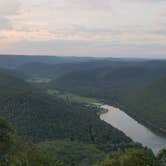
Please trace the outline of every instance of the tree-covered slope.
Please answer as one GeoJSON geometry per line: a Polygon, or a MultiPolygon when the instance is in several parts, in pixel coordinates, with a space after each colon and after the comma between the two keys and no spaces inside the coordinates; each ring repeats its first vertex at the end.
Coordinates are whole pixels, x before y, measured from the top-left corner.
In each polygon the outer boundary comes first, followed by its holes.
{"type": "Polygon", "coordinates": [[[10,74],[8,74],[8,71],[4,70],[0,70],[0,93],[1,97],[3,95],[7,96],[8,95],[15,95],[17,94],[30,92],[32,91],[32,87],[31,89],[30,85],[23,81],[17,78],[17,79],[13,76],[10,74]]]}
{"type": "Polygon", "coordinates": [[[154,129],[158,129],[164,133],[166,132],[166,111],[165,98],[166,90],[165,92],[166,83],[165,79],[162,78],[166,76],[166,65],[165,61],[150,61],[148,62],[142,62],[129,64],[120,66],[116,65],[112,67],[112,65],[105,67],[101,68],[101,67],[84,71],[74,71],[60,77],[56,79],[49,83],[51,88],[63,90],[76,93],[85,96],[97,98],[109,103],[115,104],[121,107],[127,112],[134,116],[138,121],[142,121],[146,124],[150,126],[154,129]],[[162,79],[160,82],[156,80],[162,79]]]}
{"type": "Polygon", "coordinates": [[[166,155],[165,150],[163,150],[159,153],[157,157],[154,156],[150,150],[144,149],[130,149],[122,151],[118,150],[110,154],[107,154],[96,148],[96,146],[91,144],[84,144],[78,141],[60,140],[48,141],[37,144],[34,144],[21,141],[11,126],[7,122],[0,118],[0,165],[3,166],[90,166],[94,165],[101,166],[127,166],[131,165],[132,166],[148,166],[146,165],[153,166],[165,166],[166,160],[165,161],[166,155]]]}
{"type": "Polygon", "coordinates": [[[136,117],[141,121],[142,121],[149,126],[157,131],[163,132],[165,136],[166,134],[166,78],[164,78],[157,81],[154,81],[144,88],[139,89],[139,90],[134,92],[130,92],[130,94],[127,99],[126,104],[126,111],[132,115],[136,117]]]}
{"type": "Polygon", "coordinates": [[[125,151],[118,151],[112,154],[110,157],[106,159],[98,165],[96,166],[160,166],[159,163],[159,162],[151,152],[147,150],[139,149],[129,149],[125,151]]]}
{"type": "Polygon", "coordinates": [[[95,147],[97,146],[90,144],[85,144],[77,141],[63,140],[54,140],[56,141],[51,141],[43,142],[39,144],[38,145],[39,148],[46,152],[52,157],[58,158],[59,160],[63,161],[64,165],[67,166],[91,166],[102,161],[102,160],[106,158],[107,154],[100,150],[95,147]]]}
{"type": "Polygon", "coordinates": [[[82,62],[86,62],[94,59],[95,58],[81,57],[71,57],[67,56],[67,57],[54,56],[50,56],[46,55],[47,56],[42,56],[36,55],[38,56],[32,55],[34,56],[22,55],[0,55],[0,68],[2,68],[13,69],[18,67],[26,63],[39,63],[56,64],[65,63],[82,62]]]}
{"type": "Polygon", "coordinates": [[[114,150],[116,147],[123,148],[130,146],[133,146],[131,140],[122,133],[99,119],[94,108],[92,109],[79,103],[71,104],[61,99],[56,98],[52,98],[44,94],[32,90],[28,84],[9,75],[5,76],[4,73],[0,75],[1,80],[0,87],[0,91],[4,92],[0,94],[0,115],[4,117],[17,129],[19,135],[30,138],[36,142],[41,141],[48,139],[50,140],[67,138],[71,140],[78,140],[85,143],[92,143],[97,145],[104,149],[107,147],[108,151],[114,150]],[[4,91],[7,90],[7,93],[4,91]]]}
{"type": "Polygon", "coordinates": [[[75,70],[60,77],[54,80],[50,83],[50,87],[68,91],[80,94],[86,96],[91,96],[110,101],[121,102],[130,88],[134,90],[139,87],[146,85],[153,80],[158,79],[166,75],[166,62],[156,61],[149,61],[147,62],[110,62],[100,63],[94,67],[86,70],[75,70]]]}
{"type": "Polygon", "coordinates": [[[26,143],[28,142],[23,142],[19,139],[14,130],[6,121],[0,118],[0,165],[3,166],[48,166],[63,166],[63,163],[55,158],[54,156],[50,157],[47,153],[47,152],[36,146],[37,145],[26,143]]]}
{"type": "Polygon", "coordinates": [[[101,67],[107,67],[111,65],[113,67],[117,66],[116,65],[120,66],[122,65],[126,65],[129,63],[118,61],[119,62],[113,61],[112,62],[109,58],[107,61],[102,59],[101,60],[93,59],[85,61],[81,61],[81,58],[80,61],[75,60],[75,61],[72,62],[72,61],[61,63],[56,63],[58,64],[52,63],[52,64],[45,62],[36,62],[26,63],[19,66],[14,70],[17,75],[19,76],[23,75],[26,78],[30,78],[39,77],[43,78],[44,77],[55,78],[63,75],[73,71],[85,71],[95,69],[101,67]]]}

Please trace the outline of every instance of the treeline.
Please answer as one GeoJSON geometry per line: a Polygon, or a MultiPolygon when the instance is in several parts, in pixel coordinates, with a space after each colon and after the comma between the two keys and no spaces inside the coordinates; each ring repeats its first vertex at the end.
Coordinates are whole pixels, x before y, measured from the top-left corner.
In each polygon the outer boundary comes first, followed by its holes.
{"type": "MultiPolygon", "coordinates": [[[[5,166],[97,166],[165,166],[166,162],[166,153],[164,149],[156,158],[151,151],[135,143],[121,132],[100,120],[96,113],[97,108],[78,103],[73,103],[55,97],[53,98],[34,89],[28,84],[21,80],[16,78],[5,72],[0,72],[0,116],[3,116],[17,131],[19,136],[17,136],[14,130],[4,120],[0,120],[0,165],[5,166]]],[[[138,83],[137,79],[134,76],[134,71],[129,72],[123,78],[124,81],[121,81],[120,77],[111,76],[110,80],[117,78],[117,81],[111,84],[112,88],[111,91],[106,91],[112,81],[107,81],[109,74],[105,73],[107,70],[103,69],[99,77],[97,72],[95,77],[91,78],[93,72],[89,72],[88,78],[84,72],[76,77],[72,76],[68,85],[63,81],[67,81],[66,76],[59,82],[51,81],[51,88],[55,87],[55,83],[60,88],[67,90],[71,86],[70,90],[82,94],[82,93],[89,96],[89,91],[91,95],[97,96],[101,99],[107,100],[114,99],[113,101],[119,103],[123,101],[127,101],[130,97],[123,98],[128,90],[128,88],[133,88],[137,87],[138,83]],[[131,80],[137,82],[136,86],[131,86],[131,80]],[[97,83],[99,78],[105,78],[105,81],[97,83]],[[87,83],[86,78],[90,81],[87,83]],[[103,89],[103,85],[107,85],[103,89]],[[76,81],[79,77],[79,82],[76,81]],[[131,79],[124,79],[128,77],[131,79]],[[124,87],[120,85],[123,83],[124,87]],[[92,87],[94,83],[96,86],[92,87]],[[60,82],[62,83],[60,87],[60,82]]],[[[164,89],[162,88],[161,91],[155,90],[155,95],[164,97],[164,89]]],[[[165,83],[157,84],[159,87],[164,87],[165,83]]],[[[156,88],[152,87],[150,91],[156,88]]],[[[123,72],[122,68],[119,72],[123,72]]],[[[139,76],[141,77],[142,70],[139,76]]]]}
{"type": "Polygon", "coordinates": [[[32,143],[22,142],[8,123],[0,118],[0,165],[3,166],[148,166],[146,165],[153,166],[165,166],[166,162],[166,151],[164,150],[159,153],[157,157],[154,156],[152,152],[146,149],[129,149],[124,151],[120,150],[114,152],[110,154],[106,154],[95,147],[95,145],[85,144],[79,142],[66,140],[61,140],[49,142],[44,142],[37,145],[32,143]]]}
{"type": "Polygon", "coordinates": [[[151,128],[155,130],[153,131],[159,132],[166,136],[166,90],[166,77],[157,81],[154,81],[147,86],[138,90],[133,92],[133,91],[129,93],[129,94],[126,98],[125,106],[124,110],[125,110],[130,114],[141,121],[141,122],[145,124],[151,128]]]}
{"type": "Polygon", "coordinates": [[[84,96],[96,98],[107,103],[115,105],[121,108],[132,116],[138,121],[143,123],[155,131],[157,130],[165,135],[166,131],[166,107],[165,102],[166,98],[165,93],[166,95],[166,80],[165,82],[166,74],[166,61],[148,61],[150,62],[128,63],[124,63],[120,62],[115,64],[105,65],[91,69],[85,70],[77,70],[73,71],[55,79],[49,83],[44,87],[48,88],[57,89],[62,91],[66,91],[84,96]]]}
{"type": "Polygon", "coordinates": [[[57,166],[66,165],[64,166],[83,165],[90,166],[100,162],[108,155],[117,149],[121,149],[123,150],[129,148],[141,147],[140,145],[133,142],[121,132],[100,120],[96,113],[97,109],[96,107],[86,106],[79,103],[71,103],[58,98],[52,98],[35,90],[32,89],[30,85],[3,72],[0,75],[1,80],[0,85],[0,115],[4,117],[17,130],[19,137],[16,135],[14,130],[3,120],[1,120],[0,133],[0,151],[1,149],[0,158],[1,156],[0,165],[5,166],[57,166]],[[32,140],[34,143],[27,143],[27,140],[32,140]],[[47,140],[52,142],[44,142],[47,140]],[[74,150],[76,154],[72,154],[74,150]],[[57,138],[61,141],[56,141],[57,138]],[[42,141],[39,145],[38,143],[42,141]]]}
{"type": "Polygon", "coordinates": [[[43,151],[38,147],[35,145],[31,143],[26,143],[21,141],[16,134],[14,130],[7,122],[0,118],[0,165],[3,166],[63,166],[63,162],[58,160],[53,157],[49,157],[51,156],[44,151],[43,151]]]}
{"type": "Polygon", "coordinates": [[[89,144],[94,144],[102,150],[110,152],[119,148],[123,149],[131,147],[137,147],[141,145],[135,143],[120,131],[112,127],[103,121],[100,120],[96,113],[97,108],[89,106],[79,103],[74,104],[55,97],[53,98],[34,90],[26,83],[9,75],[3,74],[0,75],[1,80],[0,85],[0,116],[4,117],[17,131],[19,135],[25,139],[30,139],[34,142],[39,142],[47,140],[62,139],[69,139],[73,141],[78,141],[89,144]]]}
{"type": "Polygon", "coordinates": [[[164,150],[163,150],[155,157],[150,151],[139,149],[127,149],[129,150],[121,151],[117,151],[111,154],[111,156],[106,159],[96,166],[165,166],[166,164],[166,151],[164,150]]]}
{"type": "Polygon", "coordinates": [[[112,154],[107,154],[100,150],[95,147],[95,145],[85,144],[75,141],[64,140],[50,141],[45,142],[38,144],[29,143],[21,141],[11,126],[2,119],[0,119],[0,165],[3,166],[165,166],[166,162],[166,150],[163,150],[155,157],[152,152],[146,149],[127,149],[123,151],[119,150],[111,153],[112,154]]]}

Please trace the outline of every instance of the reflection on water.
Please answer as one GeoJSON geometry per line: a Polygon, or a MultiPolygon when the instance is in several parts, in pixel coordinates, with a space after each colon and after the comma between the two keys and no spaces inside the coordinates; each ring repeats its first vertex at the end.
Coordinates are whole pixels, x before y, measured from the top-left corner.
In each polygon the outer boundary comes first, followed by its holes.
{"type": "Polygon", "coordinates": [[[129,116],[124,112],[117,108],[108,105],[104,105],[101,107],[110,110],[106,113],[101,115],[100,118],[106,122],[110,124],[114,127],[117,128],[122,131],[129,137],[134,141],[137,142],[141,143],[145,146],[152,149],[155,154],[159,152],[158,151],[164,148],[166,148],[166,139],[159,136],[154,133],[144,126],[139,123],[129,116]]]}

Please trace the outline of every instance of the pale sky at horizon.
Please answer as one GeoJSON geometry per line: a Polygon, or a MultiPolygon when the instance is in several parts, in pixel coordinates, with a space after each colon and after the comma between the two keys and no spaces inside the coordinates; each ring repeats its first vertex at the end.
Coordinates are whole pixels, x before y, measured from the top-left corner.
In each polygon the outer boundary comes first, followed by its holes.
{"type": "Polygon", "coordinates": [[[47,55],[74,56],[99,56],[122,57],[136,57],[140,58],[144,57],[155,58],[166,58],[166,0],[0,0],[0,54],[24,54],[47,55]]]}

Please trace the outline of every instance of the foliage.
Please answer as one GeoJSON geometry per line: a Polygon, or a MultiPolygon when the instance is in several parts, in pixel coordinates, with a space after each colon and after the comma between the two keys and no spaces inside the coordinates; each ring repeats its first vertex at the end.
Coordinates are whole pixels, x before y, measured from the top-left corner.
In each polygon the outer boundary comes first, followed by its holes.
{"type": "MultiPolygon", "coordinates": [[[[122,133],[99,119],[96,113],[97,107],[85,106],[81,101],[88,101],[89,99],[68,93],[61,94],[60,98],[53,94],[53,97],[44,94],[35,90],[27,83],[8,74],[9,73],[0,71],[0,114],[17,129],[19,135],[25,138],[31,138],[35,143],[42,142],[38,144],[30,143],[20,140],[8,123],[0,118],[0,166],[74,166],[89,166],[96,163],[100,166],[166,166],[166,153],[164,149],[155,157],[150,150],[142,149],[138,149],[139,145],[134,143],[122,133]],[[112,152],[118,149],[122,149],[113,154],[112,152]],[[105,161],[100,161],[106,157],[105,161]]],[[[36,64],[24,65],[17,69],[17,75],[24,73],[27,77],[36,76],[42,76],[39,78],[45,78],[49,73],[51,77],[55,76],[57,78],[50,82],[44,80],[45,84],[42,88],[49,89],[58,89],[90,97],[94,97],[106,101],[110,101],[121,106],[126,111],[139,120],[145,123],[154,129],[159,130],[164,133],[166,124],[165,116],[166,82],[166,78],[156,82],[159,78],[164,77],[166,72],[166,66],[165,62],[156,61],[154,62],[130,62],[92,61],[94,62],[78,63],[76,66],[72,64],[60,64],[55,67],[54,65],[36,64]],[[34,70],[36,67],[43,68],[42,70],[34,70]]]]}
{"type": "Polygon", "coordinates": [[[32,144],[23,143],[19,140],[14,131],[7,122],[2,119],[0,119],[0,166],[63,166],[63,163],[57,160],[56,160],[48,155],[43,151],[42,152],[39,148],[32,144]]]}
{"type": "Polygon", "coordinates": [[[162,149],[164,150],[161,150],[157,156],[157,159],[160,165],[161,166],[166,166],[166,149],[162,149]]]}
{"type": "Polygon", "coordinates": [[[131,92],[130,93],[126,99],[126,103],[125,106],[126,106],[125,110],[133,116],[135,117],[144,123],[151,128],[158,132],[160,132],[166,135],[166,101],[166,79],[164,78],[153,82],[144,88],[141,88],[141,89],[137,91],[131,92]]]}
{"type": "Polygon", "coordinates": [[[84,97],[71,93],[66,92],[62,92],[55,90],[48,89],[47,92],[48,94],[54,97],[54,96],[60,98],[64,99],[64,100],[69,102],[72,103],[81,103],[90,104],[97,103],[97,100],[92,98],[84,97]]]}
{"type": "Polygon", "coordinates": [[[49,155],[59,159],[64,162],[64,165],[67,166],[91,166],[97,162],[99,162],[103,160],[105,158],[106,154],[98,149],[97,149],[95,145],[91,144],[84,144],[80,142],[76,141],[64,140],[57,140],[55,141],[51,141],[43,142],[38,145],[42,150],[47,152],[49,155]]]}
{"type": "Polygon", "coordinates": [[[141,149],[129,149],[124,152],[120,151],[115,152],[111,157],[105,160],[100,164],[98,165],[103,166],[158,166],[158,164],[155,157],[150,151],[141,149]]]}
{"type": "Polygon", "coordinates": [[[2,116],[15,127],[17,131],[20,136],[31,139],[35,142],[39,142],[47,140],[64,139],[77,140],[84,143],[92,144],[96,144],[100,149],[105,150],[109,152],[118,148],[125,148],[133,146],[133,142],[126,136],[123,133],[112,127],[103,121],[100,120],[96,113],[97,108],[78,103],[71,103],[55,97],[54,98],[33,90],[28,84],[22,81],[8,75],[4,77],[0,83],[0,92],[2,92],[0,98],[0,115],[2,116]],[[14,82],[14,86],[8,86],[13,84],[14,82]],[[9,82],[6,85],[5,82],[9,82]],[[7,93],[4,92],[7,91],[7,93]]]}
{"type": "MultiPolygon", "coordinates": [[[[52,81],[43,84],[43,83],[36,85],[36,87],[41,87],[46,89],[66,91],[79,95],[89,97],[96,98],[105,102],[120,106],[121,107],[138,121],[143,123],[155,131],[156,130],[166,135],[166,127],[165,110],[166,106],[164,100],[165,102],[165,81],[162,81],[158,84],[151,86],[151,84],[155,84],[154,82],[165,77],[166,75],[166,61],[155,60],[147,61],[144,60],[140,61],[135,60],[111,59],[105,59],[107,60],[102,59],[98,60],[96,59],[86,62],[81,61],[78,63],[74,62],[70,63],[63,63],[54,65],[37,63],[35,64],[26,64],[17,69],[17,71],[21,71],[25,75],[30,78],[34,76],[39,76],[43,78],[51,75],[52,81]],[[153,89],[157,89],[154,92],[153,89]]],[[[69,95],[66,98],[73,98],[73,96],[69,95]]],[[[63,96],[65,99],[65,95],[63,96]]]]}
{"type": "Polygon", "coordinates": [[[117,105],[132,116],[138,121],[143,123],[155,131],[156,130],[166,135],[166,111],[165,113],[166,107],[165,101],[166,97],[166,82],[165,78],[166,74],[166,61],[157,61],[129,62],[122,63],[124,62],[114,62],[103,63],[101,60],[100,65],[96,64],[96,68],[92,68],[85,70],[75,70],[71,72],[57,78],[48,84],[52,89],[54,88],[59,90],[66,91],[84,96],[96,98],[107,103],[110,103],[117,106],[117,105]]]}
{"type": "Polygon", "coordinates": [[[0,119],[0,159],[5,158],[8,152],[10,153],[11,152],[15,149],[15,146],[14,145],[16,141],[15,138],[15,134],[14,130],[10,127],[8,123],[2,119],[0,119]]]}

